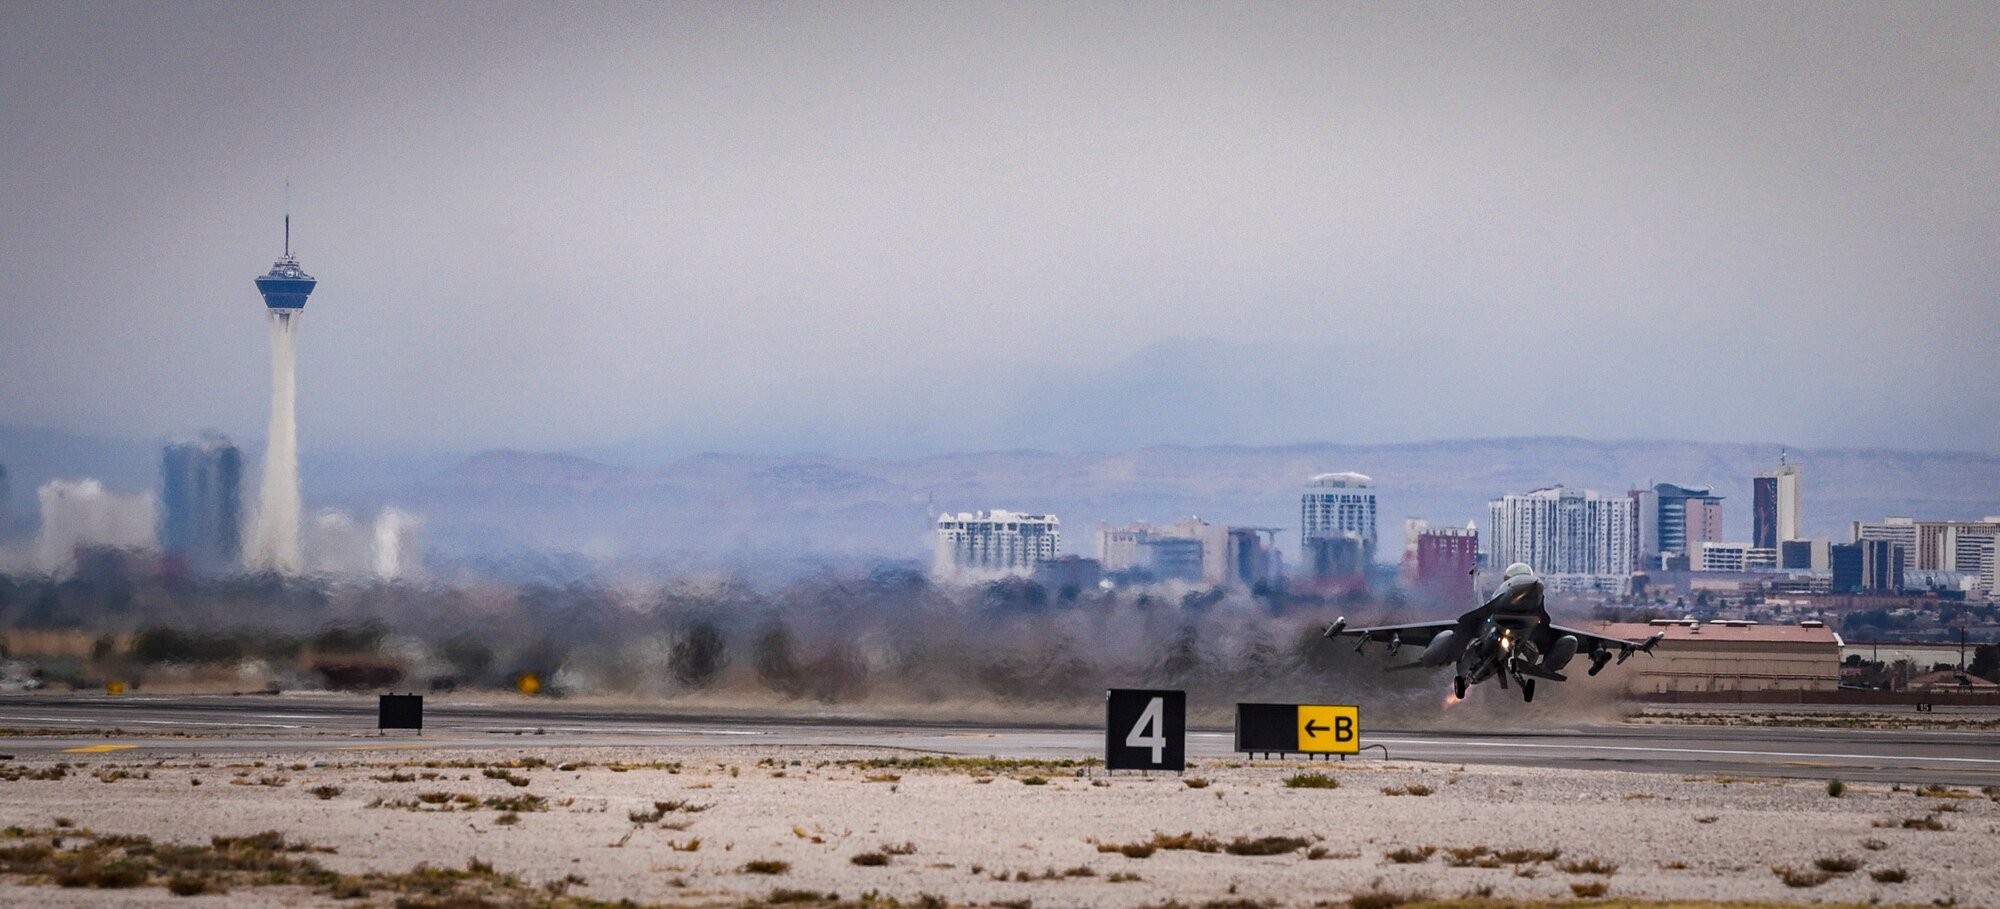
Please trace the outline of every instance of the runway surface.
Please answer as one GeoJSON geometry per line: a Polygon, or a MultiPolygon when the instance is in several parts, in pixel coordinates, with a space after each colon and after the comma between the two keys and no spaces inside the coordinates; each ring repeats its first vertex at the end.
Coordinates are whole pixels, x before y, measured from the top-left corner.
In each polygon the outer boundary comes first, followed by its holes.
{"type": "MultiPolygon", "coordinates": [[[[1079,758],[1102,755],[1103,731],[1079,727],[946,723],[848,718],[809,714],[737,716],[694,715],[674,709],[481,699],[463,695],[430,700],[423,734],[375,732],[376,700],[346,695],[148,696],[0,695],[0,755],[115,754],[125,758],[213,753],[412,749],[525,749],[580,746],[834,746],[900,748],[962,755],[1079,758]]],[[[2000,784],[2000,733],[1987,731],[1838,729],[1581,723],[1570,727],[1463,730],[1378,729],[1363,723],[1364,759],[1379,760],[1383,745],[1391,759],[1710,775],[1826,778],[1983,786],[2000,784]]],[[[1228,729],[1190,730],[1187,754],[1196,761],[1229,758],[1233,742],[1228,729]]]]}

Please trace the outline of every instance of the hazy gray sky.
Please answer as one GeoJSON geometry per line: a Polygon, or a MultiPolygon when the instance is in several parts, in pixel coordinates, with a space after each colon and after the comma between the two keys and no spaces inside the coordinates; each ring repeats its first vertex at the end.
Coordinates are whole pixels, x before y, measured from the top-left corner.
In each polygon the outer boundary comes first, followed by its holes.
{"type": "Polygon", "coordinates": [[[109,435],[179,434],[210,426],[258,438],[269,400],[265,325],[251,282],[278,254],[284,180],[291,176],[296,250],[320,282],[301,331],[300,423],[303,448],[579,448],[646,439],[668,448],[820,449],[873,454],[989,446],[1111,446],[1147,442],[1386,441],[1504,433],[2000,449],[2000,4],[941,4],[120,4],[0,3],[0,420],[109,435]]]}

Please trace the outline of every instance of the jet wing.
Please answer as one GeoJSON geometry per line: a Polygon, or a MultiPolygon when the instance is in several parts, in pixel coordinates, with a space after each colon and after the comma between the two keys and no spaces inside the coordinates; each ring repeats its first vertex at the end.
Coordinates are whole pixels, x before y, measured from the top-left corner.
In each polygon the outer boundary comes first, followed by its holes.
{"type": "Polygon", "coordinates": [[[1344,618],[1328,626],[1323,635],[1329,639],[1344,636],[1361,637],[1365,641],[1419,645],[1426,645],[1441,632],[1457,628],[1460,623],[1452,620],[1444,620],[1429,622],[1356,628],[1347,628],[1344,618]]]}
{"type": "Polygon", "coordinates": [[[1616,649],[1650,653],[1653,645],[1664,638],[1664,632],[1657,633],[1644,642],[1606,636],[1579,629],[1552,624],[1548,626],[1553,636],[1573,635],[1579,639],[1580,645],[1579,650],[1586,652],[1598,649],[1616,649]]]}
{"type": "Polygon", "coordinates": [[[1590,655],[1591,663],[1589,674],[1595,676],[1612,658],[1612,651],[1616,650],[1616,662],[1621,664],[1635,653],[1644,653],[1651,657],[1654,649],[1665,637],[1665,631],[1656,632],[1643,641],[1635,641],[1601,635],[1582,630],[1551,624],[1548,628],[1552,636],[1573,635],[1579,639],[1579,651],[1590,655]]]}

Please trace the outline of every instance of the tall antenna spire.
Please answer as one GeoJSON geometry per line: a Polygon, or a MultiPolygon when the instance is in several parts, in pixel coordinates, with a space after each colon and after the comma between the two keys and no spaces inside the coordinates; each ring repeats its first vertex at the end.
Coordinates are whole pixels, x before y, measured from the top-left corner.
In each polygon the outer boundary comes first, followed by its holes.
{"type": "Polygon", "coordinates": [[[284,247],[284,255],[289,258],[289,219],[290,197],[290,186],[289,175],[287,175],[285,181],[284,247]]]}

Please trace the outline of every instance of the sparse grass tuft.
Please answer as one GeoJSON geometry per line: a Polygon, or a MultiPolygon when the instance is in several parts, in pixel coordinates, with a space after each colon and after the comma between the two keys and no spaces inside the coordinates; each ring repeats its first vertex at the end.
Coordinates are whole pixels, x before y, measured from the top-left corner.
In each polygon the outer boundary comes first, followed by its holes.
{"type": "Polygon", "coordinates": [[[1908,881],[1910,876],[1906,870],[1899,868],[1885,868],[1870,870],[1870,876],[1876,883],[1902,883],[1908,881]]]}
{"type": "Polygon", "coordinates": [[[832,893],[823,893],[807,890],[797,890],[785,888],[775,888],[764,902],[771,904],[781,904],[803,902],[811,902],[816,903],[837,901],[839,895],[832,893]]]}
{"type": "Polygon", "coordinates": [[[1825,788],[1827,796],[1834,798],[1840,798],[1844,796],[1847,790],[1846,784],[1837,778],[1827,780],[1825,788]]]}
{"type": "Polygon", "coordinates": [[[1916,794],[1920,797],[1928,797],[1958,799],[1976,799],[1982,797],[1977,794],[1938,784],[1929,784],[1916,789],[1916,794]]]}
{"type": "Polygon", "coordinates": [[[1608,876],[1615,874],[1619,867],[1616,863],[1612,863],[1594,857],[1586,859],[1576,859],[1560,862],[1557,866],[1566,873],[1573,874],[1594,874],[1608,876]]]}
{"type": "Polygon", "coordinates": [[[194,896],[212,892],[219,892],[212,889],[210,882],[206,878],[189,875],[181,875],[170,878],[166,885],[169,892],[177,896],[194,896]]]}
{"type": "Polygon", "coordinates": [[[1824,856],[1815,859],[1814,864],[1819,870],[1838,874],[1850,873],[1859,869],[1863,863],[1858,859],[1844,856],[1824,856]]]}
{"type": "Polygon", "coordinates": [[[1211,783],[1208,779],[1200,777],[1190,777],[1183,780],[1185,786],[1190,789],[1206,789],[1211,783]]]}
{"type": "Polygon", "coordinates": [[[324,784],[308,790],[311,794],[322,800],[330,800],[342,794],[343,788],[328,784],[324,784]]]}
{"type": "Polygon", "coordinates": [[[774,875],[787,873],[791,867],[788,862],[775,860],[754,860],[744,864],[738,869],[740,873],[751,874],[774,875]]]}
{"type": "Polygon", "coordinates": [[[1569,888],[1577,898],[1592,899],[1604,897],[1609,889],[1608,882],[1601,881],[1575,882],[1570,884],[1569,888]]]}
{"type": "Polygon", "coordinates": [[[1266,836],[1253,839],[1238,837],[1224,847],[1224,851],[1231,855],[1250,856],[1262,856],[1286,854],[1307,846],[1310,841],[1302,837],[1274,836],[1266,836]]]}
{"type": "Polygon", "coordinates": [[[1021,778],[1020,782],[1029,786],[1040,786],[1048,784],[1048,779],[1038,775],[1032,775],[1021,778]]]}
{"type": "Polygon", "coordinates": [[[1364,892],[1358,892],[1351,895],[1348,901],[1348,909],[1389,909],[1406,904],[1429,901],[1430,895],[1425,892],[1386,891],[1379,888],[1364,892]]]}
{"type": "Polygon", "coordinates": [[[1385,796],[1427,796],[1433,794],[1433,788],[1420,784],[1412,784],[1407,786],[1397,787],[1384,787],[1380,790],[1385,796]]]}
{"type": "Polygon", "coordinates": [[[1554,861],[1560,857],[1561,849],[1549,849],[1543,850],[1527,848],[1514,848],[1496,851],[1494,854],[1502,863],[1519,865],[1554,861]]]}
{"type": "Polygon", "coordinates": [[[880,852],[864,852],[851,857],[851,863],[858,866],[869,867],[887,866],[890,862],[890,857],[880,852]]]}
{"type": "Polygon", "coordinates": [[[1286,788],[1304,789],[1339,789],[1339,781],[1332,776],[1325,773],[1313,771],[1294,774],[1285,778],[1282,782],[1286,788]]]}
{"type": "Polygon", "coordinates": [[[1425,862],[1437,851],[1435,846],[1426,845],[1419,847],[1400,847],[1385,854],[1386,858],[1397,864],[1416,864],[1425,862]]]}
{"type": "Polygon", "coordinates": [[[514,787],[527,787],[530,783],[530,779],[517,775],[506,769],[487,768],[481,771],[485,778],[505,781],[514,787]]]}
{"type": "Polygon", "coordinates": [[[1886,848],[1887,842],[1877,839],[1870,838],[1862,840],[1860,844],[1864,849],[1871,851],[1880,851],[1886,848]]]}
{"type": "Polygon", "coordinates": [[[1101,853],[1118,853],[1130,858],[1141,859],[1149,857],[1159,848],[1151,843],[1129,843],[1123,844],[1101,843],[1097,844],[1097,850],[1101,853]]]}
{"type": "Polygon", "coordinates": [[[1815,869],[1802,869],[1789,866],[1774,866],[1772,870],[1787,886],[1795,888],[1806,888],[1815,887],[1825,883],[1833,878],[1833,874],[1815,869]]]}

